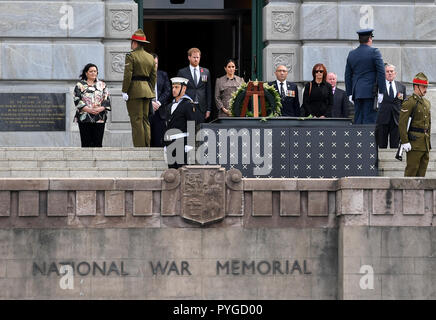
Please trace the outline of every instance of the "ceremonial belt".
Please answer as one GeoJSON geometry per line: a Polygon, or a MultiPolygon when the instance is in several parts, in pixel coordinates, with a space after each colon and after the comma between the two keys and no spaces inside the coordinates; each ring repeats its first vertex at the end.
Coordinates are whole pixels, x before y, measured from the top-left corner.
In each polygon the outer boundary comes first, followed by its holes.
{"type": "Polygon", "coordinates": [[[145,81],[149,82],[151,81],[149,77],[147,76],[132,76],[132,80],[135,81],[145,81]]]}
{"type": "Polygon", "coordinates": [[[422,133],[427,133],[430,131],[427,129],[412,127],[411,127],[410,126],[409,131],[412,131],[422,133]]]}

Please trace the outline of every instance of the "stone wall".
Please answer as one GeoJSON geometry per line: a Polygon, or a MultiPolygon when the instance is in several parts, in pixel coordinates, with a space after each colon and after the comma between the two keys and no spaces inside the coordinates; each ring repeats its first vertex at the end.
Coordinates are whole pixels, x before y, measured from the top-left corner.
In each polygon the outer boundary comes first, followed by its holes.
{"type": "Polygon", "coordinates": [[[130,126],[125,105],[121,98],[120,88],[124,69],[124,56],[130,49],[128,39],[137,28],[137,5],[133,0],[51,1],[16,1],[0,0],[0,57],[2,62],[0,66],[0,92],[35,93],[66,93],[66,130],[59,132],[0,132],[0,145],[7,146],[80,146],[80,141],[77,124],[73,123],[73,117],[75,112],[72,97],[73,89],[84,66],[91,62],[97,65],[99,70],[99,77],[107,82],[112,96],[113,111],[111,112],[104,140],[104,146],[131,146],[130,126]],[[126,132],[115,132],[122,129],[126,132]]]}
{"type": "MultiPolygon", "coordinates": [[[[270,0],[263,10],[263,39],[265,43],[263,66],[264,80],[270,81],[275,79],[274,72],[278,64],[285,64],[290,71],[287,79],[299,83],[300,90],[304,82],[312,80],[311,70],[316,63],[323,63],[329,72],[335,72],[338,76],[338,86],[344,89],[344,77],[346,61],[349,51],[359,46],[356,30],[370,27],[375,29],[374,47],[380,48],[384,61],[394,64],[397,68],[397,80],[404,82],[408,86],[407,91],[412,93],[411,81],[418,72],[424,72],[432,83],[436,81],[435,45],[436,41],[436,23],[433,18],[436,8],[434,1],[420,0],[386,1],[382,2],[374,1],[342,0],[332,1],[292,0],[288,1],[270,0]],[[402,23],[391,23],[392,19],[387,17],[394,17],[402,23]]],[[[430,88],[427,96],[435,107],[436,105],[435,90],[430,88]]],[[[436,109],[432,117],[436,117],[436,109]]]]}
{"type": "Polygon", "coordinates": [[[403,178],[282,179],[243,179],[236,169],[225,172],[218,167],[191,166],[180,170],[167,170],[161,178],[137,179],[0,179],[0,298],[87,299],[112,298],[165,299],[170,298],[197,299],[436,299],[436,284],[434,279],[436,244],[436,196],[434,192],[436,180],[403,178]],[[193,182],[191,174],[203,173],[203,179],[195,180],[206,192],[223,190],[225,198],[206,196],[200,208],[210,208],[197,214],[189,189],[193,182]],[[61,270],[64,264],[72,267],[72,272],[61,270]],[[215,207],[207,204],[217,202],[215,207]],[[202,220],[205,216],[213,219],[202,220]]]}

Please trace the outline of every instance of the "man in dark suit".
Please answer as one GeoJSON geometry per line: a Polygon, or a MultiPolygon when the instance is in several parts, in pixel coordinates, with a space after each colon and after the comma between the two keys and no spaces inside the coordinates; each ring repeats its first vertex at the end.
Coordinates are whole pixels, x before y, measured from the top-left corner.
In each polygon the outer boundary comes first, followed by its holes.
{"type": "Polygon", "coordinates": [[[287,67],[283,65],[279,65],[276,69],[275,73],[277,80],[267,83],[275,87],[281,98],[281,102],[282,106],[281,113],[282,116],[291,117],[300,117],[300,105],[298,95],[298,90],[296,84],[286,80],[288,75],[288,71],[287,67]]]}
{"type": "Polygon", "coordinates": [[[329,72],[326,77],[326,81],[331,84],[333,93],[333,107],[330,115],[334,118],[349,118],[350,109],[355,108],[348,99],[345,91],[341,89],[336,87],[337,80],[337,76],[334,72],[329,72]]]}
{"type": "Polygon", "coordinates": [[[194,103],[190,97],[185,94],[189,80],[182,77],[171,78],[172,86],[172,94],[175,99],[165,107],[166,115],[166,129],[164,142],[165,146],[164,151],[166,161],[169,167],[176,169],[186,164],[187,164],[187,154],[190,150],[187,139],[189,135],[188,130],[188,121],[193,121],[195,130],[195,123],[197,110],[196,108],[197,104],[194,103]]]}
{"type": "Polygon", "coordinates": [[[383,100],[379,107],[376,125],[376,140],[379,148],[387,148],[388,140],[389,135],[389,144],[390,148],[398,148],[399,142],[399,132],[398,127],[399,115],[402,103],[406,97],[406,87],[401,83],[395,80],[396,75],[395,66],[391,64],[386,64],[385,68],[386,82],[386,86],[387,90],[385,90],[383,100]]]}
{"type": "Polygon", "coordinates": [[[376,122],[377,111],[374,107],[376,98],[378,103],[382,103],[383,93],[386,89],[385,80],[384,63],[380,51],[376,48],[372,48],[373,29],[364,29],[358,31],[360,46],[349,53],[347,60],[345,72],[345,81],[346,91],[350,101],[354,101],[355,111],[354,124],[370,124],[376,122]]]}
{"type": "Polygon", "coordinates": [[[186,94],[193,99],[194,103],[198,104],[198,123],[204,122],[210,115],[212,109],[211,106],[212,100],[211,83],[211,79],[209,70],[203,67],[199,66],[201,55],[199,48],[192,48],[188,50],[188,59],[191,64],[187,67],[179,70],[177,76],[185,78],[189,80],[186,94]]]}
{"type": "Polygon", "coordinates": [[[151,147],[163,147],[163,140],[165,129],[165,107],[168,101],[171,96],[171,86],[166,72],[158,69],[158,58],[157,54],[153,53],[153,56],[156,63],[157,77],[155,88],[156,97],[150,102],[150,106],[149,119],[151,131],[151,147]]]}

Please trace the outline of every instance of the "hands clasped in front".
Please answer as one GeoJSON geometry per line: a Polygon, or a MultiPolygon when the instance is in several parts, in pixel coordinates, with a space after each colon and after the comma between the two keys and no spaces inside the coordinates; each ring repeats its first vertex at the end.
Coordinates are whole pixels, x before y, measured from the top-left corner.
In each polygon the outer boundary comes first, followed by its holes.
{"type": "Polygon", "coordinates": [[[92,107],[94,108],[89,107],[85,107],[84,110],[86,112],[90,114],[96,115],[105,110],[105,107],[101,106],[97,107],[92,107]]]}

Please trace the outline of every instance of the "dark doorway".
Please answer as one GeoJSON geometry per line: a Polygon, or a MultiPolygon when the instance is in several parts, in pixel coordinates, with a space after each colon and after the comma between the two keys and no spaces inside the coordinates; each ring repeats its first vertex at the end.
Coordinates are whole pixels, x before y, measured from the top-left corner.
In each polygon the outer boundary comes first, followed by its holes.
{"type": "MultiPolygon", "coordinates": [[[[159,57],[159,69],[166,71],[170,78],[177,75],[178,70],[188,65],[187,50],[195,46],[201,50],[201,57],[200,66],[207,68],[211,71],[213,94],[216,78],[225,74],[224,63],[229,57],[236,60],[238,69],[236,74],[248,81],[251,74],[251,16],[250,10],[217,10],[197,11],[193,10],[186,12],[179,10],[154,10],[144,10],[144,31],[151,44],[147,45],[147,51],[157,53],[159,57]]],[[[216,118],[216,108],[213,100],[213,108],[212,119],[216,118]]]]}

